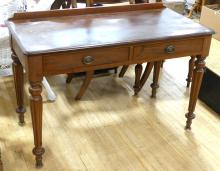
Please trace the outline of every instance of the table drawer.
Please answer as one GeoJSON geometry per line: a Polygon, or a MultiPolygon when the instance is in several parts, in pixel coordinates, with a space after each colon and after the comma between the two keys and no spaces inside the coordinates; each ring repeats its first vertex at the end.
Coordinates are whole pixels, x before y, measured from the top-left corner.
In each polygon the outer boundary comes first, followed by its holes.
{"type": "Polygon", "coordinates": [[[200,39],[192,39],[177,41],[171,41],[163,43],[153,44],[145,44],[137,46],[134,47],[134,59],[144,59],[155,60],[155,58],[160,58],[164,57],[168,58],[185,56],[192,55],[201,54],[203,46],[204,39],[202,38],[200,39]]]}
{"type": "Polygon", "coordinates": [[[129,47],[120,47],[118,48],[103,48],[91,49],[80,51],[74,52],[62,53],[46,55],[43,57],[44,65],[44,72],[49,73],[55,71],[67,71],[73,68],[85,67],[99,65],[110,64],[123,62],[128,61],[129,57],[129,47]]]}

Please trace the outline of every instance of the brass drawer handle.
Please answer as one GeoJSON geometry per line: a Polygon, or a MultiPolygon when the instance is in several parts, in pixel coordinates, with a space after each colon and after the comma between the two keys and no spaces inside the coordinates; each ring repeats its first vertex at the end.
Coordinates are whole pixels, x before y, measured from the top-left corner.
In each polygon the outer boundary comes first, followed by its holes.
{"type": "Polygon", "coordinates": [[[87,57],[83,57],[82,62],[83,64],[87,65],[91,64],[94,60],[94,57],[90,56],[85,56],[87,57]]]}
{"type": "Polygon", "coordinates": [[[175,52],[175,46],[171,45],[170,45],[165,48],[165,52],[170,54],[175,52]]]}

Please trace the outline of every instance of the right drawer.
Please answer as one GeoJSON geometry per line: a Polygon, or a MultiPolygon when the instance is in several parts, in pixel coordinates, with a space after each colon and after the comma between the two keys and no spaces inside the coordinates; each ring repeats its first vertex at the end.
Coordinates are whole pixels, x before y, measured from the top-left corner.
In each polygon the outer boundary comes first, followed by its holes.
{"type": "Polygon", "coordinates": [[[134,59],[144,59],[155,60],[155,58],[160,57],[170,58],[175,57],[179,57],[191,55],[201,54],[203,48],[203,44],[204,40],[203,38],[199,39],[191,39],[176,41],[172,41],[160,43],[152,43],[142,44],[134,47],[134,59]]]}

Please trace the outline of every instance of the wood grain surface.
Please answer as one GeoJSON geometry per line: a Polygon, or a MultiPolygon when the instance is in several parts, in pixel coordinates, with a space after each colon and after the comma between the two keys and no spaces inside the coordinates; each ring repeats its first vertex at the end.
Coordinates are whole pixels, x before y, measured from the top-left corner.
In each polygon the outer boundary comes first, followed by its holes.
{"type": "MultiPolygon", "coordinates": [[[[7,23],[12,33],[25,54],[37,54],[80,49],[85,48],[109,46],[122,44],[121,45],[153,41],[158,41],[166,39],[171,39],[189,37],[203,35],[209,35],[213,33],[211,30],[183,16],[176,13],[169,9],[164,8],[147,10],[148,6],[136,4],[134,5],[124,6],[120,7],[123,9],[112,7],[105,7],[95,8],[97,14],[82,15],[81,12],[87,10],[88,14],[90,9],[94,8],[79,9],[73,9],[68,11],[70,16],[66,16],[59,11],[60,15],[59,17],[55,17],[54,11],[48,12],[48,14],[44,12],[39,12],[28,19],[16,19],[16,17],[7,23]],[[38,15],[42,15],[41,18],[34,18],[38,15]],[[100,14],[105,8],[105,13],[100,14]],[[72,15],[71,11],[75,12],[76,14],[72,15]],[[50,15],[49,19],[44,17],[50,15]],[[134,7],[140,7],[136,9],[136,11],[134,7]],[[126,12],[123,10],[127,8],[126,12]],[[129,11],[130,8],[133,11],[129,11]]],[[[153,8],[158,8],[158,4],[153,8]]],[[[32,14],[28,13],[27,16],[32,14]]]]}

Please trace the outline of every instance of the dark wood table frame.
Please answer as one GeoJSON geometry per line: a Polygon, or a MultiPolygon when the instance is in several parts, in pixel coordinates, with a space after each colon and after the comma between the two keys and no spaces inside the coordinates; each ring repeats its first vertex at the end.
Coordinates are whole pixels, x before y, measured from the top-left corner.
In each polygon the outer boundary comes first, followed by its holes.
{"type": "MultiPolygon", "coordinates": [[[[158,61],[185,56],[195,56],[196,60],[193,75],[188,111],[186,115],[186,129],[190,129],[192,121],[195,117],[194,111],[205,67],[205,59],[209,52],[211,38],[213,31],[178,14],[168,9],[164,8],[162,4],[158,3],[154,4],[150,4],[130,5],[114,7],[107,7],[52,11],[24,13],[15,14],[14,17],[7,22],[11,36],[11,43],[15,86],[17,101],[17,113],[19,113],[19,121],[23,125],[25,109],[23,101],[24,85],[23,66],[27,73],[29,83],[30,101],[34,138],[34,146],[33,153],[36,158],[36,166],[42,166],[42,157],[45,151],[42,145],[42,112],[43,108],[41,95],[42,89],[41,83],[44,76],[85,71],[92,71],[98,69],[120,66],[124,65],[137,64],[135,71],[136,73],[136,82],[140,83],[140,77],[142,69],[140,64],[145,62],[158,61]],[[101,38],[93,36],[100,27],[106,27],[106,25],[113,27],[110,37],[108,33],[103,32],[101,38]],[[62,43],[62,38],[65,34],[74,35],[74,39],[68,39],[70,45],[64,47],[63,44],[66,44],[66,38],[62,43]],[[86,29],[86,35],[80,37],[80,33],[84,33],[86,29]],[[58,42],[51,39],[59,37],[58,42]],[[66,26],[69,33],[64,32],[66,26]],[[62,37],[58,36],[58,33],[62,33],[62,37]],[[45,28],[50,28],[49,33],[45,28]],[[93,21],[97,24],[92,25],[93,21]],[[78,39],[83,41],[75,41],[78,39]],[[114,24],[109,23],[114,22],[114,24]]],[[[155,62],[156,67],[160,67],[160,62],[155,62]]]]}

